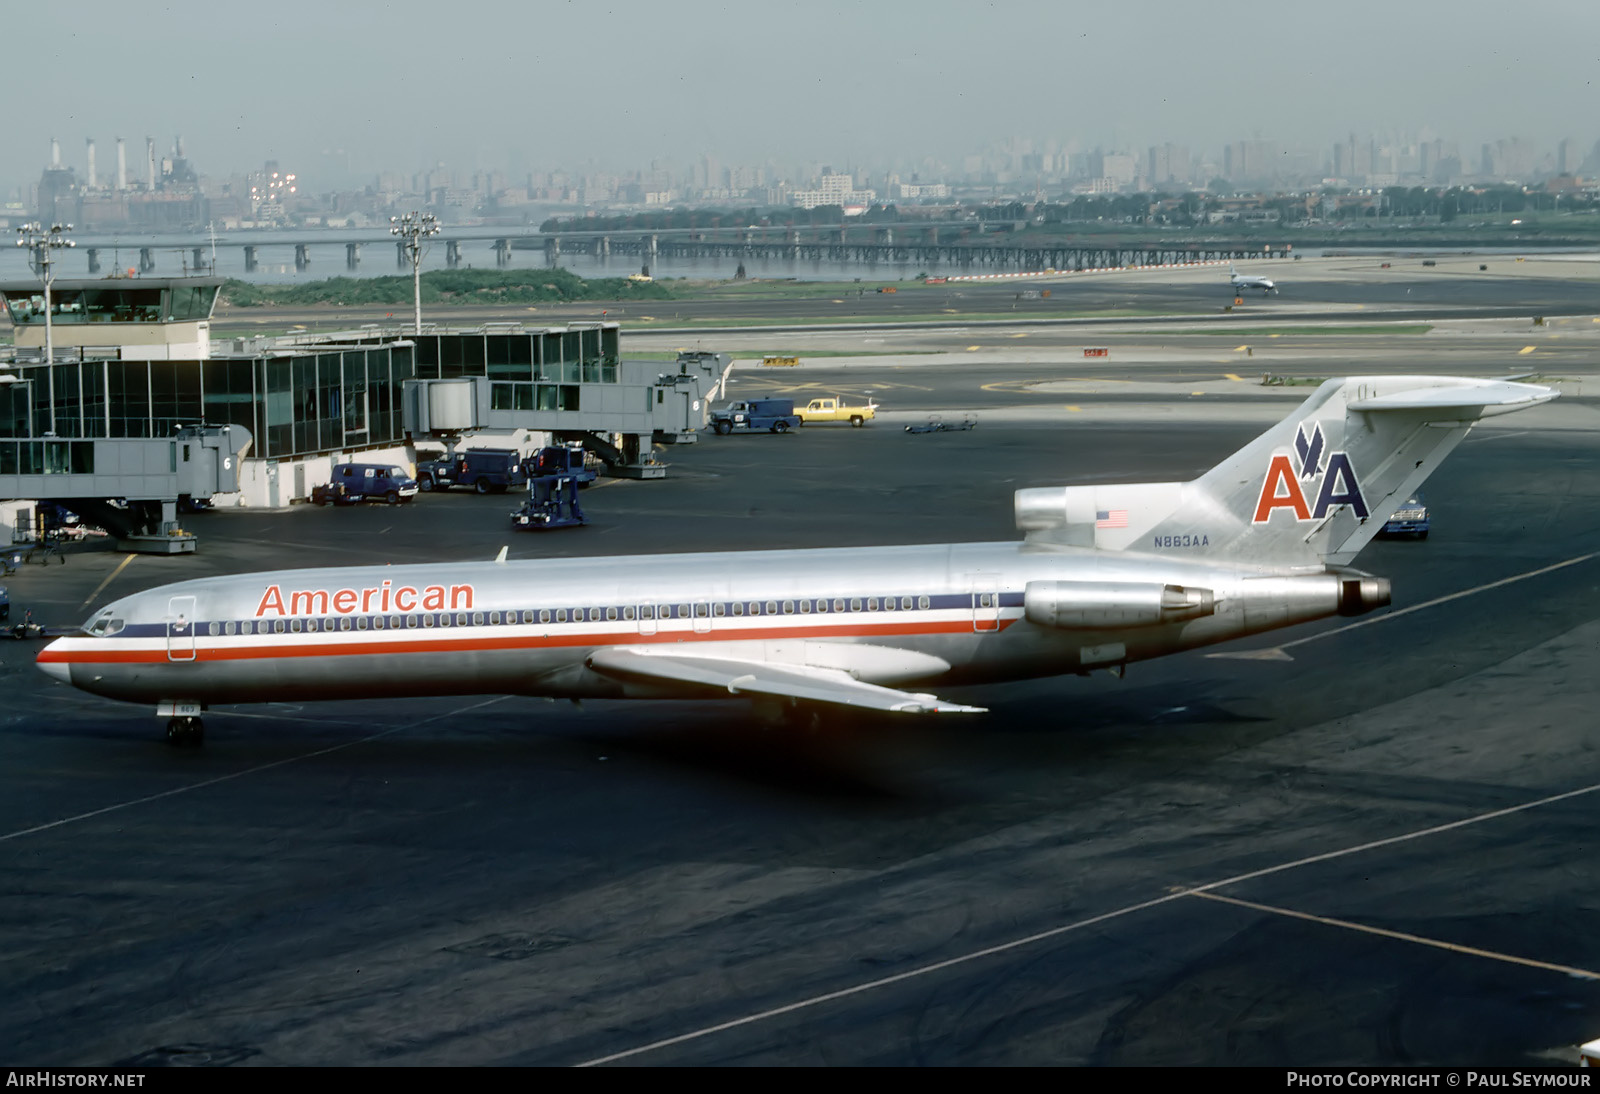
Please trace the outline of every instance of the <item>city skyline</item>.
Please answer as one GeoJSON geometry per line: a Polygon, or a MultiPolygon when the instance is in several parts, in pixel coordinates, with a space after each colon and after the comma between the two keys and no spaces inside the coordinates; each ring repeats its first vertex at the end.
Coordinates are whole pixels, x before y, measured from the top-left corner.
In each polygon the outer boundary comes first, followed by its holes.
{"type": "Polygon", "coordinates": [[[61,140],[67,164],[80,164],[85,137],[108,149],[119,134],[137,149],[147,135],[182,133],[211,176],[242,174],[273,158],[339,189],[384,170],[498,170],[513,176],[552,170],[623,172],[666,161],[684,165],[708,154],[732,164],[819,163],[872,172],[934,161],[951,167],[1014,133],[1044,145],[1144,156],[1151,145],[1182,144],[1204,158],[1237,141],[1259,139],[1320,153],[1348,135],[1430,130],[1475,160],[1480,144],[1516,137],[1542,149],[1572,138],[1587,152],[1596,114],[1600,9],[1563,0],[1537,0],[1521,8],[1515,35],[1482,3],[1388,6],[1359,0],[1341,8],[1237,9],[1224,18],[1198,19],[1183,4],[1147,3],[1089,13],[1026,0],[978,8],[958,3],[813,4],[803,9],[730,10],[700,2],[530,9],[503,3],[469,2],[442,14],[417,2],[389,5],[382,15],[287,0],[269,12],[245,13],[179,0],[154,17],[131,19],[125,6],[89,0],[66,21],[41,8],[13,14],[13,39],[36,44],[34,78],[50,90],[13,118],[0,176],[9,189],[37,180],[51,137],[61,140]]]}

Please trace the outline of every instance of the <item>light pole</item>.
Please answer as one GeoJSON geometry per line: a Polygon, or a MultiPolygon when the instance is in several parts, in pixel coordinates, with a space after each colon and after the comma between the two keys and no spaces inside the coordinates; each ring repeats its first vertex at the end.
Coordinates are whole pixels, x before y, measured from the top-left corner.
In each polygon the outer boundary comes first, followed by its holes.
{"type": "Polygon", "coordinates": [[[398,218],[391,217],[391,234],[400,238],[413,266],[415,334],[420,336],[422,332],[420,297],[420,261],[423,238],[438,234],[440,229],[433,214],[410,212],[398,218]]]}
{"type": "Polygon", "coordinates": [[[55,435],[56,423],[55,395],[53,376],[53,338],[51,288],[54,277],[52,270],[52,252],[57,249],[74,247],[75,243],[65,237],[64,233],[73,229],[70,224],[54,223],[46,230],[40,222],[30,222],[18,227],[17,247],[28,247],[32,264],[44,284],[45,348],[44,357],[50,405],[49,417],[51,434],[55,435]]]}

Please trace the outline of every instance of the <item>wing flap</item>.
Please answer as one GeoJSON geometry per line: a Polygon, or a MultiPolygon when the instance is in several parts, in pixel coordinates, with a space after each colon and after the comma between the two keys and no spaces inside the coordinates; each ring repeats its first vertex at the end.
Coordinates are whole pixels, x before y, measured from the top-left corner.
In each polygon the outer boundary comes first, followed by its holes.
{"type": "Polygon", "coordinates": [[[732,694],[763,695],[902,713],[984,712],[985,708],[950,703],[928,693],[913,693],[862,682],[842,670],[795,664],[784,664],[636,648],[614,647],[596,651],[589,659],[590,667],[606,675],[632,677],[726,690],[732,694]]]}

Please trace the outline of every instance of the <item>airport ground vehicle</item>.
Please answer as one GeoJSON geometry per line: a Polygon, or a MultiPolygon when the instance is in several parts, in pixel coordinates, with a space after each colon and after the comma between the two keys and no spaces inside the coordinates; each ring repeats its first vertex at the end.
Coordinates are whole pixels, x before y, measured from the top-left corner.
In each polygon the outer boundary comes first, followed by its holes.
{"type": "Polygon", "coordinates": [[[10,611],[10,604],[8,591],[4,586],[0,586],[0,621],[4,621],[9,619],[10,611]]]}
{"type": "Polygon", "coordinates": [[[801,425],[801,418],[795,413],[793,401],[786,399],[753,399],[733,402],[711,413],[711,424],[716,433],[725,435],[736,430],[782,433],[801,425]]]}
{"type": "Polygon", "coordinates": [[[453,456],[419,462],[417,466],[417,478],[420,491],[425,492],[448,489],[455,481],[457,461],[453,456]]]}
{"type": "Polygon", "coordinates": [[[520,453],[513,449],[470,449],[457,454],[456,477],[453,485],[469,486],[480,494],[503,492],[511,488],[521,488],[527,483],[527,476],[523,469],[520,453]]]}
{"type": "Polygon", "coordinates": [[[1283,419],[1195,480],[1025,488],[1013,495],[1020,541],[624,556],[299,569],[198,578],[122,596],[37,655],[38,668],[63,683],[106,697],[155,704],[173,744],[198,744],[202,711],[211,704],[476,694],[645,699],[746,696],[782,717],[845,707],[908,714],[980,711],[925,690],[1105,670],[1321,619],[1362,614],[1391,603],[1390,582],[1352,567],[1363,547],[1481,418],[1524,410],[1558,397],[1552,388],[1503,380],[1385,375],[1328,380],[1283,419]]]}
{"type": "Polygon", "coordinates": [[[579,482],[571,476],[562,474],[552,474],[529,479],[529,499],[511,515],[513,528],[520,531],[541,531],[586,524],[587,520],[578,501],[579,482]]]}
{"type": "Polygon", "coordinates": [[[419,464],[418,475],[420,488],[425,491],[448,489],[453,486],[470,487],[480,494],[493,492],[502,493],[511,488],[520,488],[526,484],[528,476],[522,466],[522,457],[516,449],[466,449],[446,459],[429,461],[419,464]]]}
{"type": "Polygon", "coordinates": [[[1394,513],[1381,529],[1379,535],[1386,537],[1408,536],[1424,540],[1428,536],[1430,524],[1429,512],[1420,494],[1412,494],[1394,513]]]}
{"type": "Polygon", "coordinates": [[[549,476],[564,476],[573,479],[579,488],[588,487],[598,476],[598,470],[588,465],[586,452],[580,444],[568,444],[543,447],[523,461],[523,468],[531,488],[536,479],[549,476]]]}
{"type": "Polygon", "coordinates": [[[384,501],[391,505],[413,500],[419,489],[417,481],[403,468],[396,465],[351,463],[335,466],[329,484],[319,484],[312,489],[311,501],[318,505],[334,504],[339,505],[355,504],[362,501],[384,501]]]}
{"type": "Polygon", "coordinates": [[[805,407],[796,411],[802,425],[819,422],[848,422],[853,426],[859,427],[875,417],[877,404],[869,402],[862,404],[851,404],[839,397],[825,397],[811,400],[805,407]]]}

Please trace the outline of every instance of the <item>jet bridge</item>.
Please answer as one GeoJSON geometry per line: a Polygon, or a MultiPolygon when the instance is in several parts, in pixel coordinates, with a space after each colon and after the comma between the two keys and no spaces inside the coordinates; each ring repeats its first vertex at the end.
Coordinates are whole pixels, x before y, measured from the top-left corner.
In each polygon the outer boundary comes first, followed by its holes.
{"type": "Polygon", "coordinates": [[[684,353],[670,366],[644,361],[618,361],[616,380],[608,382],[553,382],[498,379],[494,375],[406,380],[404,387],[404,427],[413,442],[435,439],[449,444],[473,432],[544,431],[556,440],[580,440],[606,462],[613,476],[644,479],[665,477],[666,467],[655,459],[654,444],[694,443],[732,364],[724,354],[684,353]]]}
{"type": "MultiPolygon", "coordinates": [[[[169,438],[114,438],[72,439],[52,438],[0,439],[0,497],[55,502],[113,533],[123,550],[145,553],[185,553],[194,551],[197,538],[182,529],[177,516],[181,504],[239,490],[239,462],[251,445],[250,432],[241,426],[183,426],[169,438]]],[[[16,503],[0,502],[0,507],[15,512],[16,503]]]]}

